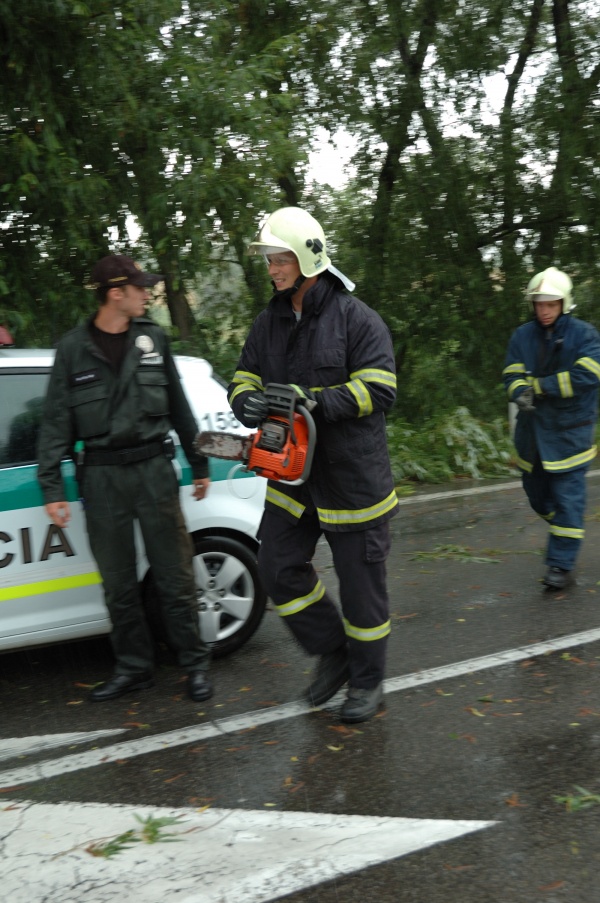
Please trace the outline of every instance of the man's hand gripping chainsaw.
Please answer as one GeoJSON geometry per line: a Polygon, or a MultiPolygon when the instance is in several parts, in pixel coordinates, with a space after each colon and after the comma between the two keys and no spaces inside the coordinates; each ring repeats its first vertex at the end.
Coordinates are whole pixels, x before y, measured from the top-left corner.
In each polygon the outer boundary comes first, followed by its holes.
{"type": "Polygon", "coordinates": [[[312,464],[316,439],[316,429],[314,421],[306,405],[306,401],[290,385],[271,383],[266,386],[265,395],[269,404],[269,412],[266,419],[253,435],[243,436],[222,432],[204,432],[199,434],[195,442],[196,451],[204,455],[240,462],[245,468],[271,480],[282,481],[290,485],[299,485],[308,478],[312,464]]]}

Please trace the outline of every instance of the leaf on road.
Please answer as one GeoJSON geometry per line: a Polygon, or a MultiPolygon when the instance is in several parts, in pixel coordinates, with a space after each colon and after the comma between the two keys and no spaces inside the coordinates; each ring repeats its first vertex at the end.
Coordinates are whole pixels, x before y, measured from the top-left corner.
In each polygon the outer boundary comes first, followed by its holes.
{"type": "Polygon", "coordinates": [[[83,700],[73,700],[75,701],[70,701],[65,704],[72,706],[79,705],[83,704],[83,700]]]}
{"type": "Polygon", "coordinates": [[[473,706],[467,706],[465,710],[478,717],[486,717],[484,713],[480,712],[478,709],[473,706]]]}
{"type": "Polygon", "coordinates": [[[338,746],[331,745],[327,745],[327,748],[331,751],[338,752],[344,749],[344,745],[342,744],[338,746]]]}
{"type": "Polygon", "coordinates": [[[122,725],[125,727],[132,727],[140,729],[146,729],[150,728],[150,724],[138,722],[126,722],[122,725]]]}
{"type": "Polygon", "coordinates": [[[178,780],[187,774],[185,771],[184,773],[180,773],[170,778],[164,780],[164,783],[172,783],[178,780]]]}
{"type": "Polygon", "coordinates": [[[519,794],[515,792],[504,801],[506,805],[510,807],[521,808],[525,808],[527,805],[519,801],[519,794]]]}

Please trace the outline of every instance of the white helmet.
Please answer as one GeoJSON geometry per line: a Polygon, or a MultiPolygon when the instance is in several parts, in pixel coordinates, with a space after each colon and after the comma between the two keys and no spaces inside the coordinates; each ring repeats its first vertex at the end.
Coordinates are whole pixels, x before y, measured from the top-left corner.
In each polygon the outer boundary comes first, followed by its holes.
{"type": "Polygon", "coordinates": [[[291,251],[296,256],[300,270],[303,276],[308,278],[319,274],[325,270],[329,271],[340,279],[348,291],[353,291],[355,284],[333,266],[326,250],[326,241],[323,229],[316,219],[306,211],[297,207],[283,207],[271,214],[261,227],[255,239],[249,246],[249,253],[267,255],[275,254],[284,250],[291,251]]]}
{"type": "Polygon", "coordinates": [[[570,277],[565,273],[554,267],[550,267],[532,277],[527,287],[527,294],[533,306],[536,301],[548,301],[563,300],[562,311],[565,315],[576,307],[573,302],[572,293],[573,286],[570,277]]]}

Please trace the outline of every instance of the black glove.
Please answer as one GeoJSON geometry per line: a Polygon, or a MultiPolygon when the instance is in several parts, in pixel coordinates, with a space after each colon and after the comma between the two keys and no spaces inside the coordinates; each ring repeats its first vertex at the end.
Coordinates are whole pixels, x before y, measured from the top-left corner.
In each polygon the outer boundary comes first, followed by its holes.
{"type": "Polygon", "coordinates": [[[269,411],[269,404],[263,392],[253,392],[246,395],[243,405],[241,419],[244,425],[248,427],[257,427],[261,425],[268,415],[269,411]]]}
{"type": "Polygon", "coordinates": [[[535,411],[535,393],[534,389],[531,385],[523,391],[515,400],[515,402],[520,410],[527,412],[535,411]]]}
{"type": "Polygon", "coordinates": [[[304,406],[309,413],[317,407],[318,403],[318,396],[310,388],[293,384],[292,387],[296,392],[299,397],[299,403],[304,406]]]}

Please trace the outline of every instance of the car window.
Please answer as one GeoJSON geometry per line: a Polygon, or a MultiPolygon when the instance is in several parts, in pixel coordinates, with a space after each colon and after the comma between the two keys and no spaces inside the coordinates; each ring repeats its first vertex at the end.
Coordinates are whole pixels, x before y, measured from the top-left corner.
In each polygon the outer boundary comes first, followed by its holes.
{"type": "Polygon", "coordinates": [[[44,372],[32,373],[0,373],[0,466],[35,463],[36,458],[36,447],[39,427],[49,374],[44,372]]]}

